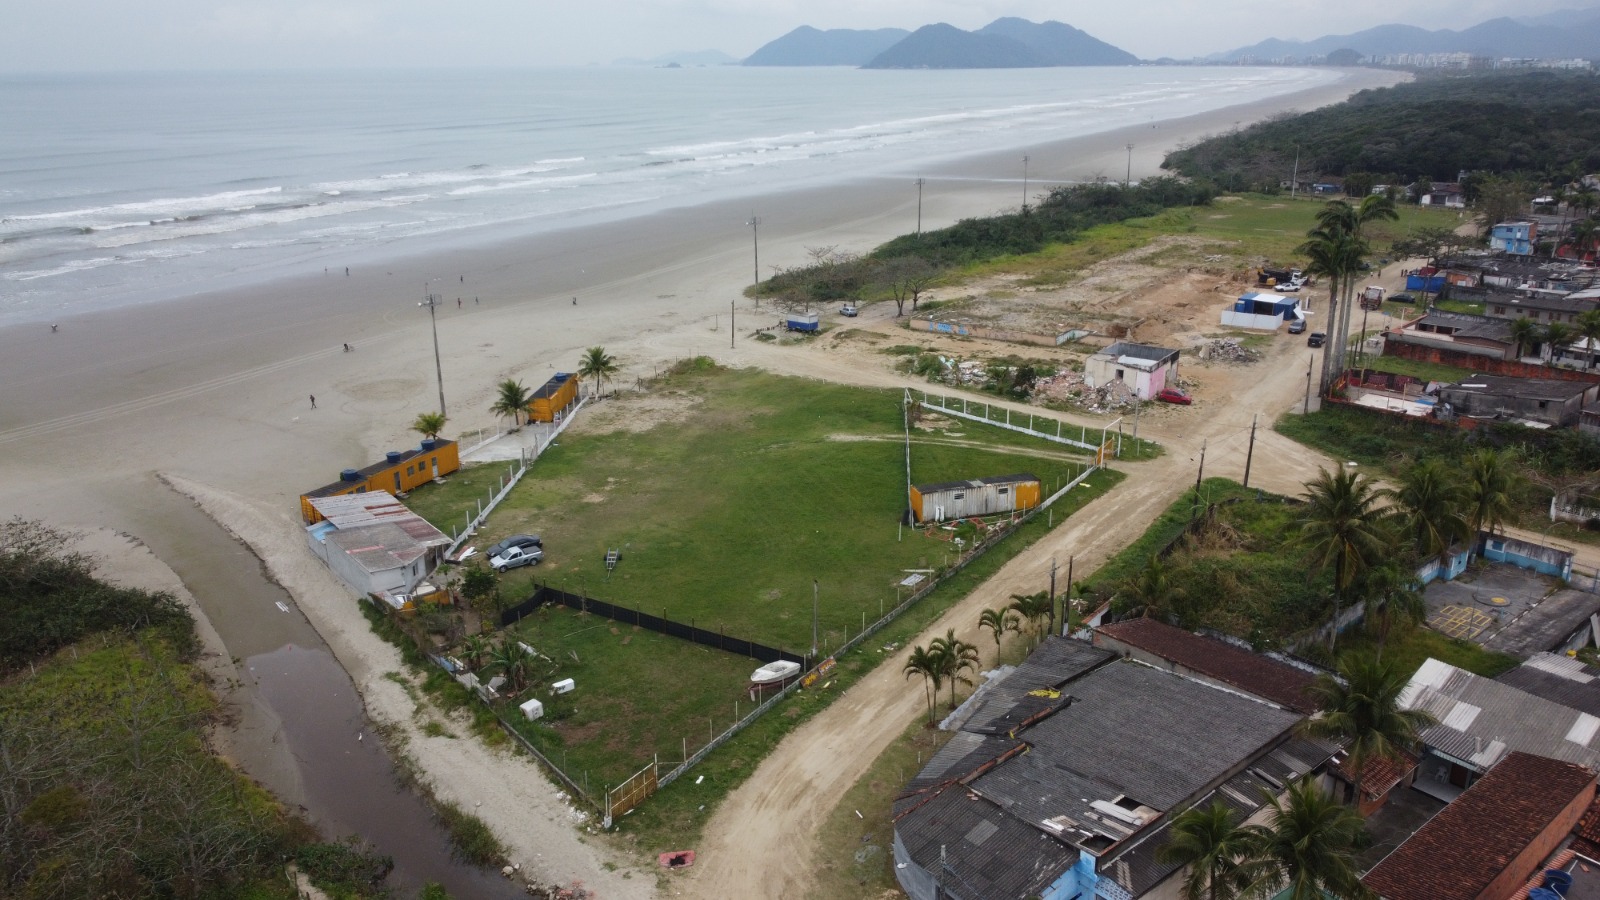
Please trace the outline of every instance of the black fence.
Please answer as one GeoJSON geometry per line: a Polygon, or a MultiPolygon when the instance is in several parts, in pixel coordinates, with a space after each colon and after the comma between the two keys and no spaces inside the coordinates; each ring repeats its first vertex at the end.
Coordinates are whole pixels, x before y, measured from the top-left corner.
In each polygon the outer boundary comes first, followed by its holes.
{"type": "Polygon", "coordinates": [[[655,615],[542,585],[536,584],[534,593],[526,600],[502,612],[500,619],[501,628],[511,625],[548,603],[558,603],[571,609],[594,614],[613,621],[631,625],[767,663],[784,660],[800,663],[803,668],[810,668],[808,658],[759,643],[728,635],[720,628],[715,631],[688,625],[655,615]]]}

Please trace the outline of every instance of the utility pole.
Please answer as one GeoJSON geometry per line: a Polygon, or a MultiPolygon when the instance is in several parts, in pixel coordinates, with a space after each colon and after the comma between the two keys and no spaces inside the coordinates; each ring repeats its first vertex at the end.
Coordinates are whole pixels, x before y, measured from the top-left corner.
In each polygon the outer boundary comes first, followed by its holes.
{"type": "Polygon", "coordinates": [[[1051,557],[1050,582],[1049,595],[1051,604],[1050,609],[1049,631],[1053,634],[1055,630],[1054,622],[1055,618],[1055,603],[1057,594],[1056,587],[1056,574],[1057,566],[1055,557],[1051,557]]]}
{"type": "Polygon", "coordinates": [[[1131,153],[1135,145],[1129,142],[1126,146],[1127,154],[1127,170],[1123,187],[1126,189],[1131,185],[1131,153]]]}
{"type": "Polygon", "coordinates": [[[734,349],[735,345],[735,329],[734,325],[735,315],[735,302],[730,299],[730,349],[734,349]]]}
{"type": "Polygon", "coordinates": [[[1296,145],[1296,151],[1291,180],[1291,200],[1295,200],[1296,196],[1298,173],[1299,151],[1298,145],[1296,145]]]}
{"type": "Polygon", "coordinates": [[[1312,378],[1315,359],[1315,355],[1313,351],[1309,356],[1307,376],[1306,398],[1303,413],[1309,415],[1310,411],[1310,405],[1312,394],[1312,378]]]}
{"type": "Polygon", "coordinates": [[[915,181],[918,191],[917,214],[917,220],[916,235],[920,237],[922,221],[922,202],[923,188],[925,184],[925,179],[919,176],[915,181]]]}
{"type": "Polygon", "coordinates": [[[1258,415],[1253,415],[1249,442],[1243,480],[1243,487],[1248,488],[1254,447],[1258,415]]]}
{"type": "Polygon", "coordinates": [[[754,283],[759,284],[759,246],[758,227],[760,223],[760,219],[753,214],[747,223],[752,228],[754,267],[754,283]]]}
{"type": "Polygon", "coordinates": [[[811,651],[812,658],[815,659],[818,653],[818,583],[815,578],[813,581],[813,641],[811,651]]]}
{"type": "Polygon", "coordinates": [[[1195,517],[1199,513],[1201,484],[1203,479],[1203,472],[1205,455],[1207,447],[1207,442],[1203,440],[1202,447],[1200,454],[1195,487],[1195,517]]]}
{"type": "Polygon", "coordinates": [[[1030,158],[1027,154],[1022,157],[1023,169],[1023,182],[1022,211],[1026,214],[1028,206],[1027,200],[1028,198],[1028,165],[1030,158]]]}
{"type": "Polygon", "coordinates": [[[437,377],[440,415],[446,416],[446,407],[442,384],[442,365],[437,332],[436,315],[436,308],[441,302],[441,296],[428,293],[426,282],[424,286],[425,298],[419,305],[427,308],[430,314],[437,377]]]}

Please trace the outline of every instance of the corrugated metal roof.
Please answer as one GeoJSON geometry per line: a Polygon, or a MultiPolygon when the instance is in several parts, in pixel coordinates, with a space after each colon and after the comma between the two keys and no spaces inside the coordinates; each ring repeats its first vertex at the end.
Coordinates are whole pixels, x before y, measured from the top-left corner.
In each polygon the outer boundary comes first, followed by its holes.
{"type": "Polygon", "coordinates": [[[914,827],[897,827],[896,835],[916,864],[936,877],[952,896],[973,900],[1037,896],[1076,863],[1079,853],[1007,814],[996,805],[957,785],[940,790],[917,811],[914,827]]]}
{"type": "Polygon", "coordinates": [[[408,565],[427,552],[428,545],[416,540],[395,523],[384,523],[334,531],[327,536],[326,541],[354,560],[368,573],[382,572],[408,565]]]}
{"type": "Polygon", "coordinates": [[[1439,723],[1424,730],[1421,736],[1424,745],[1486,771],[1511,751],[1520,751],[1600,769],[1600,729],[1587,725],[1595,717],[1491,679],[1478,676],[1431,658],[1420,667],[1399,699],[1403,707],[1428,711],[1439,723]]]}
{"type": "Polygon", "coordinates": [[[1499,682],[1569,708],[1600,717],[1600,670],[1585,664],[1579,660],[1550,653],[1538,653],[1520,666],[1497,677],[1499,682]]]}
{"type": "Polygon", "coordinates": [[[987,477],[956,481],[915,485],[915,489],[920,493],[925,494],[943,491],[967,488],[977,488],[986,485],[1004,485],[1028,483],[1037,483],[1040,478],[1030,473],[1019,473],[1008,475],[987,477]]]}

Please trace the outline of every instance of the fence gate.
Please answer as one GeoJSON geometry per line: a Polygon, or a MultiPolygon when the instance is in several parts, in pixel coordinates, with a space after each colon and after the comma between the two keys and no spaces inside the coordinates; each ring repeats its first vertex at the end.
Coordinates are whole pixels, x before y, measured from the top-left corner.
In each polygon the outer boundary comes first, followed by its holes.
{"type": "Polygon", "coordinates": [[[606,794],[606,817],[602,827],[610,828],[613,821],[640,805],[658,790],[658,765],[653,761],[638,772],[606,794]]]}

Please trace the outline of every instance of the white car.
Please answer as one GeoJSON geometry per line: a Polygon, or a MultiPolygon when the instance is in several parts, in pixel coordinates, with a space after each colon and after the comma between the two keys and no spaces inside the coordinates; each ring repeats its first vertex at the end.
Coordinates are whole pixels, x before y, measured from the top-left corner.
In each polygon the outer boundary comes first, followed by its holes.
{"type": "Polygon", "coordinates": [[[840,309],[840,315],[847,317],[856,317],[858,314],[858,308],[852,304],[845,304],[840,309]]]}
{"type": "Polygon", "coordinates": [[[509,569],[529,565],[536,565],[542,560],[543,552],[542,548],[537,546],[514,546],[505,549],[489,560],[489,566],[497,572],[503,572],[509,569]]]}

